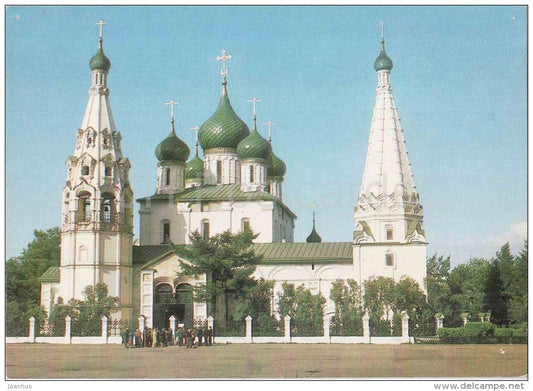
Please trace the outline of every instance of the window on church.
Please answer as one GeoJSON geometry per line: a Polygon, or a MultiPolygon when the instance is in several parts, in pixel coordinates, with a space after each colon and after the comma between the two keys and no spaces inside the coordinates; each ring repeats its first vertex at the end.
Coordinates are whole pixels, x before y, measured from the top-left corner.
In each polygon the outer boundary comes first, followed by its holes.
{"type": "Polygon", "coordinates": [[[112,176],[112,167],[110,166],[106,166],[105,169],[105,176],[108,177],[112,176]]]}
{"type": "Polygon", "coordinates": [[[170,222],[164,222],[163,225],[163,242],[161,243],[169,243],[170,241],[170,222]]]}
{"type": "Polygon", "coordinates": [[[89,175],[89,166],[83,166],[81,172],[82,175],[89,175]]]}
{"type": "Polygon", "coordinates": [[[202,220],[201,227],[201,233],[203,238],[205,239],[209,239],[210,235],[210,225],[208,220],[202,220]]]}
{"type": "Polygon", "coordinates": [[[80,221],[90,221],[91,219],[91,209],[90,194],[86,192],[79,196],[78,207],[78,211],[77,220],[80,221]]]}
{"type": "Polygon", "coordinates": [[[103,197],[102,205],[101,210],[101,221],[104,222],[112,222],[113,220],[113,198],[114,198],[112,194],[104,194],[103,197]]]}
{"type": "Polygon", "coordinates": [[[171,172],[170,168],[167,168],[166,171],[165,183],[167,186],[170,185],[170,174],[171,172]]]}
{"type": "Polygon", "coordinates": [[[252,183],[254,182],[254,166],[250,166],[249,169],[249,182],[252,183]]]}
{"type": "Polygon", "coordinates": [[[218,160],[216,163],[216,183],[218,184],[222,183],[222,161],[218,160]]]}
{"type": "Polygon", "coordinates": [[[394,266],[394,254],[386,254],[386,266],[394,266]]]}
{"type": "Polygon", "coordinates": [[[388,226],[387,225],[386,232],[386,236],[387,240],[392,240],[394,239],[393,228],[394,227],[388,226]]]}
{"type": "Polygon", "coordinates": [[[241,221],[241,231],[243,232],[247,231],[251,229],[250,224],[250,222],[248,218],[243,218],[241,221]]]}

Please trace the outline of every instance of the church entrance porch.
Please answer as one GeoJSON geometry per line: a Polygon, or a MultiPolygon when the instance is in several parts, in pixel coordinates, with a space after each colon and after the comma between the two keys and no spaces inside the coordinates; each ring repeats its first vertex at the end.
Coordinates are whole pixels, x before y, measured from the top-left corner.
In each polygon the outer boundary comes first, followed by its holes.
{"type": "Polygon", "coordinates": [[[163,283],[156,286],[154,301],[154,318],[153,327],[164,328],[170,328],[169,317],[174,316],[178,324],[182,323],[189,328],[193,326],[194,313],[192,287],[187,284],[179,284],[175,289],[169,284],[163,283]]]}

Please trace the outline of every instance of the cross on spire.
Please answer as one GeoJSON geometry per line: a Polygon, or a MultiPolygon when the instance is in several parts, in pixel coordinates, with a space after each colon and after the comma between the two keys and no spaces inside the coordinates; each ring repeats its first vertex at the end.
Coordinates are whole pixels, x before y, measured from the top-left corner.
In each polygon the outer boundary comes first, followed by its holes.
{"type": "Polygon", "coordinates": [[[196,125],[190,129],[195,131],[195,142],[196,154],[198,154],[198,132],[200,128],[198,125],[196,125]]]}
{"type": "Polygon", "coordinates": [[[170,105],[171,113],[171,122],[175,121],[174,120],[174,106],[179,104],[179,102],[172,100],[168,101],[170,102],[165,102],[165,105],[170,105]]]}
{"type": "Polygon", "coordinates": [[[313,210],[313,227],[315,224],[316,208],[317,208],[318,204],[317,206],[316,202],[313,202],[312,206],[313,210]]]}
{"type": "Polygon", "coordinates": [[[264,124],[268,126],[268,135],[269,139],[268,140],[270,144],[272,140],[272,126],[277,125],[270,120],[264,123],[264,124]]]}
{"type": "Polygon", "coordinates": [[[103,36],[103,26],[107,24],[108,23],[102,20],[100,20],[100,21],[95,24],[98,25],[99,25],[99,36],[101,40],[103,36]]]}
{"type": "Polygon", "coordinates": [[[216,59],[218,61],[222,61],[222,68],[221,72],[220,72],[222,76],[226,76],[228,73],[227,69],[226,68],[226,61],[231,59],[233,57],[229,54],[226,54],[226,50],[224,49],[223,48],[221,52],[222,54],[221,56],[217,56],[216,59]]]}
{"type": "Polygon", "coordinates": [[[380,21],[379,23],[381,28],[381,39],[384,40],[384,26],[385,22],[384,21],[380,21]]]}
{"type": "Polygon", "coordinates": [[[257,102],[261,102],[261,100],[256,98],[257,97],[254,97],[250,100],[247,101],[253,103],[253,111],[254,121],[256,117],[256,104],[257,102]]]}

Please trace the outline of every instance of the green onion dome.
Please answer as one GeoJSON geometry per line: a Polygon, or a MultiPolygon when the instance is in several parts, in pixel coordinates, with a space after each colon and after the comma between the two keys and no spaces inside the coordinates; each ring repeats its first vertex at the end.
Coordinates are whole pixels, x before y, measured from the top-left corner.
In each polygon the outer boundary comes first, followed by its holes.
{"type": "Polygon", "coordinates": [[[267,174],[268,177],[282,177],[285,175],[286,171],[286,167],[285,163],[272,152],[271,153],[271,160],[272,164],[269,166],[267,174]]]}
{"type": "Polygon", "coordinates": [[[236,148],[241,140],[247,137],[250,133],[249,129],[245,123],[237,116],[232,107],[226,89],[226,80],[224,77],[222,95],[217,110],[199,129],[199,142],[203,150],[214,148],[236,148]]]}
{"type": "Polygon", "coordinates": [[[267,140],[262,137],[257,130],[256,124],[254,118],[254,124],[252,132],[238,144],[237,149],[237,154],[240,159],[262,159],[270,162],[271,149],[270,145],[267,140]]]}
{"type": "Polygon", "coordinates": [[[190,151],[187,145],[182,140],[178,138],[172,126],[172,129],[169,134],[156,148],[155,152],[156,156],[159,161],[173,161],[186,162],[190,154],[190,151]]]}
{"type": "Polygon", "coordinates": [[[392,60],[388,57],[385,51],[385,47],[384,40],[382,40],[381,43],[381,50],[380,54],[377,58],[374,63],[374,67],[376,71],[385,70],[389,70],[389,71],[393,68],[393,64],[392,60]]]}
{"type": "Polygon", "coordinates": [[[197,179],[202,177],[203,173],[203,160],[196,154],[194,158],[189,161],[185,170],[185,179],[197,179]]]}
{"type": "Polygon", "coordinates": [[[111,64],[110,60],[106,57],[103,51],[102,45],[102,41],[100,40],[99,48],[96,54],[94,55],[90,61],[90,66],[91,70],[100,69],[100,70],[109,71],[111,64]]]}
{"type": "Polygon", "coordinates": [[[316,231],[314,224],[313,225],[313,229],[310,235],[306,238],[306,242],[309,243],[318,243],[322,242],[322,238],[320,236],[316,231]]]}

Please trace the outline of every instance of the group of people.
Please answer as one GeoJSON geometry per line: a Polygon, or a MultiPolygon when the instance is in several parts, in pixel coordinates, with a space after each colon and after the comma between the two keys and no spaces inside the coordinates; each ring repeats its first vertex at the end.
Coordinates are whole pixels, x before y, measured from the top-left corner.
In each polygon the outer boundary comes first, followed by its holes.
{"type": "Polygon", "coordinates": [[[128,328],[121,334],[122,338],[122,342],[126,348],[157,347],[165,347],[170,345],[185,346],[188,348],[192,348],[200,346],[211,346],[213,342],[213,331],[212,327],[202,327],[192,328],[179,327],[175,334],[171,328],[167,329],[164,328],[160,329],[158,327],[152,328],[147,327],[142,332],[139,328],[134,331],[128,328]]]}

